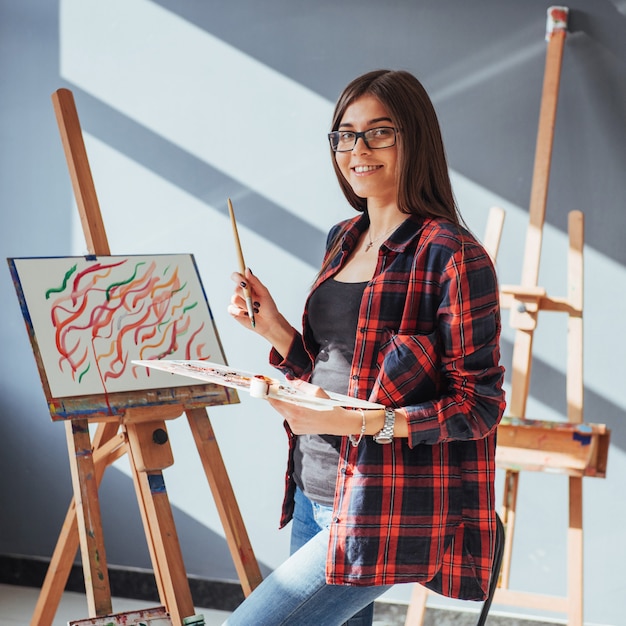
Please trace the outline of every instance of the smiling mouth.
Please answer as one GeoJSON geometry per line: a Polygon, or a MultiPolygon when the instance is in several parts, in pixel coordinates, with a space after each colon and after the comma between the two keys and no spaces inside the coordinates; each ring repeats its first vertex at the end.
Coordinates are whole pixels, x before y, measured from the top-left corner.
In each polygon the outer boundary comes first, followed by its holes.
{"type": "Polygon", "coordinates": [[[357,173],[364,173],[376,170],[382,167],[383,166],[377,165],[364,165],[362,166],[356,166],[352,169],[357,173]]]}

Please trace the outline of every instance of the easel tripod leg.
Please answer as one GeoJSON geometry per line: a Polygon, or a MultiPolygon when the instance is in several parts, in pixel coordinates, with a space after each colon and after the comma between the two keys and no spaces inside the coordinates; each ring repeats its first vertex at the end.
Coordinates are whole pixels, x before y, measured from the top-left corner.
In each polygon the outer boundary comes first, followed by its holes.
{"type": "Polygon", "coordinates": [[[98,494],[98,488],[87,419],[67,421],[66,428],[71,471],[76,504],[78,533],[80,542],[89,616],[94,617],[112,613],[111,597],[98,494]]]}
{"type": "Polygon", "coordinates": [[[568,544],[568,626],[583,626],[583,530],[582,507],[582,478],[570,476],[569,481],[569,513],[568,544]]]}
{"type": "MultiPolygon", "coordinates": [[[[79,545],[78,526],[77,522],[75,501],[73,497],[72,499],[45,577],[31,621],[31,626],[51,626],[67,582],[79,545]]],[[[115,437],[118,427],[115,423],[100,424],[94,438],[94,463],[97,487],[99,486],[106,468],[110,464],[125,452],[124,438],[120,436],[115,437]]]]}
{"type": "Polygon", "coordinates": [[[195,611],[172,512],[161,468],[174,464],[169,442],[155,443],[152,436],[155,430],[165,430],[163,422],[142,424],[126,424],[128,437],[130,464],[137,495],[161,601],[165,606],[175,626],[181,626],[184,618],[194,615],[195,611]]]}
{"type": "Polygon", "coordinates": [[[502,512],[501,518],[505,529],[505,539],[501,573],[501,588],[508,589],[509,583],[515,524],[516,505],[519,479],[519,472],[507,470],[505,476],[505,481],[502,512]]]}

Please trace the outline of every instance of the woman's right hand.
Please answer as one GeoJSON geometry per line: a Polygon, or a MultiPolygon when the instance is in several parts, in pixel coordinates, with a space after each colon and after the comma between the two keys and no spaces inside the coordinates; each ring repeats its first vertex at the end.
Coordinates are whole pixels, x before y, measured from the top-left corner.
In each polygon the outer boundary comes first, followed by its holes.
{"type": "Polygon", "coordinates": [[[296,332],[279,311],[269,291],[261,281],[252,273],[250,269],[246,268],[245,275],[235,271],[230,278],[235,282],[236,286],[227,310],[230,315],[243,326],[254,331],[268,340],[282,356],[286,354],[296,332]],[[255,324],[253,328],[249,315],[244,291],[247,286],[252,299],[255,324]]]}

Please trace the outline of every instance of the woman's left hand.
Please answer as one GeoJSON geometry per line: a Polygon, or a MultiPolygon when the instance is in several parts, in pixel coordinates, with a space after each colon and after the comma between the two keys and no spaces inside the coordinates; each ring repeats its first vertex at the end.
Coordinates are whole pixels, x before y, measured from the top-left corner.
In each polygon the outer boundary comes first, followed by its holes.
{"type": "MultiPolygon", "coordinates": [[[[362,421],[361,412],[353,411],[340,407],[335,407],[324,410],[318,410],[269,398],[270,403],[283,417],[287,422],[292,432],[297,435],[308,434],[343,435],[355,434],[360,431],[362,421]]],[[[296,380],[289,383],[310,395],[320,397],[329,397],[320,387],[301,380],[296,380]]]]}

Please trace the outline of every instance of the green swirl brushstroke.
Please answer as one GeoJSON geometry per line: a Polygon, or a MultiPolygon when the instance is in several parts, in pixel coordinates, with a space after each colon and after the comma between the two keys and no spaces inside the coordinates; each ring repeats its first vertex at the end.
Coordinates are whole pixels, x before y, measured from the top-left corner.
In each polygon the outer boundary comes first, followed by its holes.
{"type": "Polygon", "coordinates": [[[90,369],[91,363],[89,363],[87,367],[79,374],[78,381],[79,385],[82,381],[82,378],[85,376],[90,369]]]}
{"type": "Polygon", "coordinates": [[[49,299],[50,295],[54,293],[61,293],[66,289],[68,281],[71,276],[77,269],[77,264],[76,264],[66,272],[63,279],[61,286],[56,288],[51,288],[45,292],[45,299],[49,299]]]}
{"type": "Polygon", "coordinates": [[[171,317],[166,320],[163,321],[157,325],[157,327],[160,333],[162,327],[169,324],[172,318],[171,317]]]}
{"type": "Polygon", "coordinates": [[[184,314],[189,311],[196,307],[199,304],[196,302],[188,306],[183,309],[183,314],[184,314]]]}
{"type": "Polygon", "coordinates": [[[185,282],[177,289],[173,289],[171,293],[173,295],[179,293],[184,289],[186,288],[187,284],[187,282],[185,282]]]}
{"type": "Polygon", "coordinates": [[[107,302],[110,301],[110,293],[114,288],[122,286],[130,283],[135,280],[140,266],[145,264],[145,262],[140,262],[136,264],[134,272],[128,279],[111,284],[106,290],[106,298],[107,302]]]}

